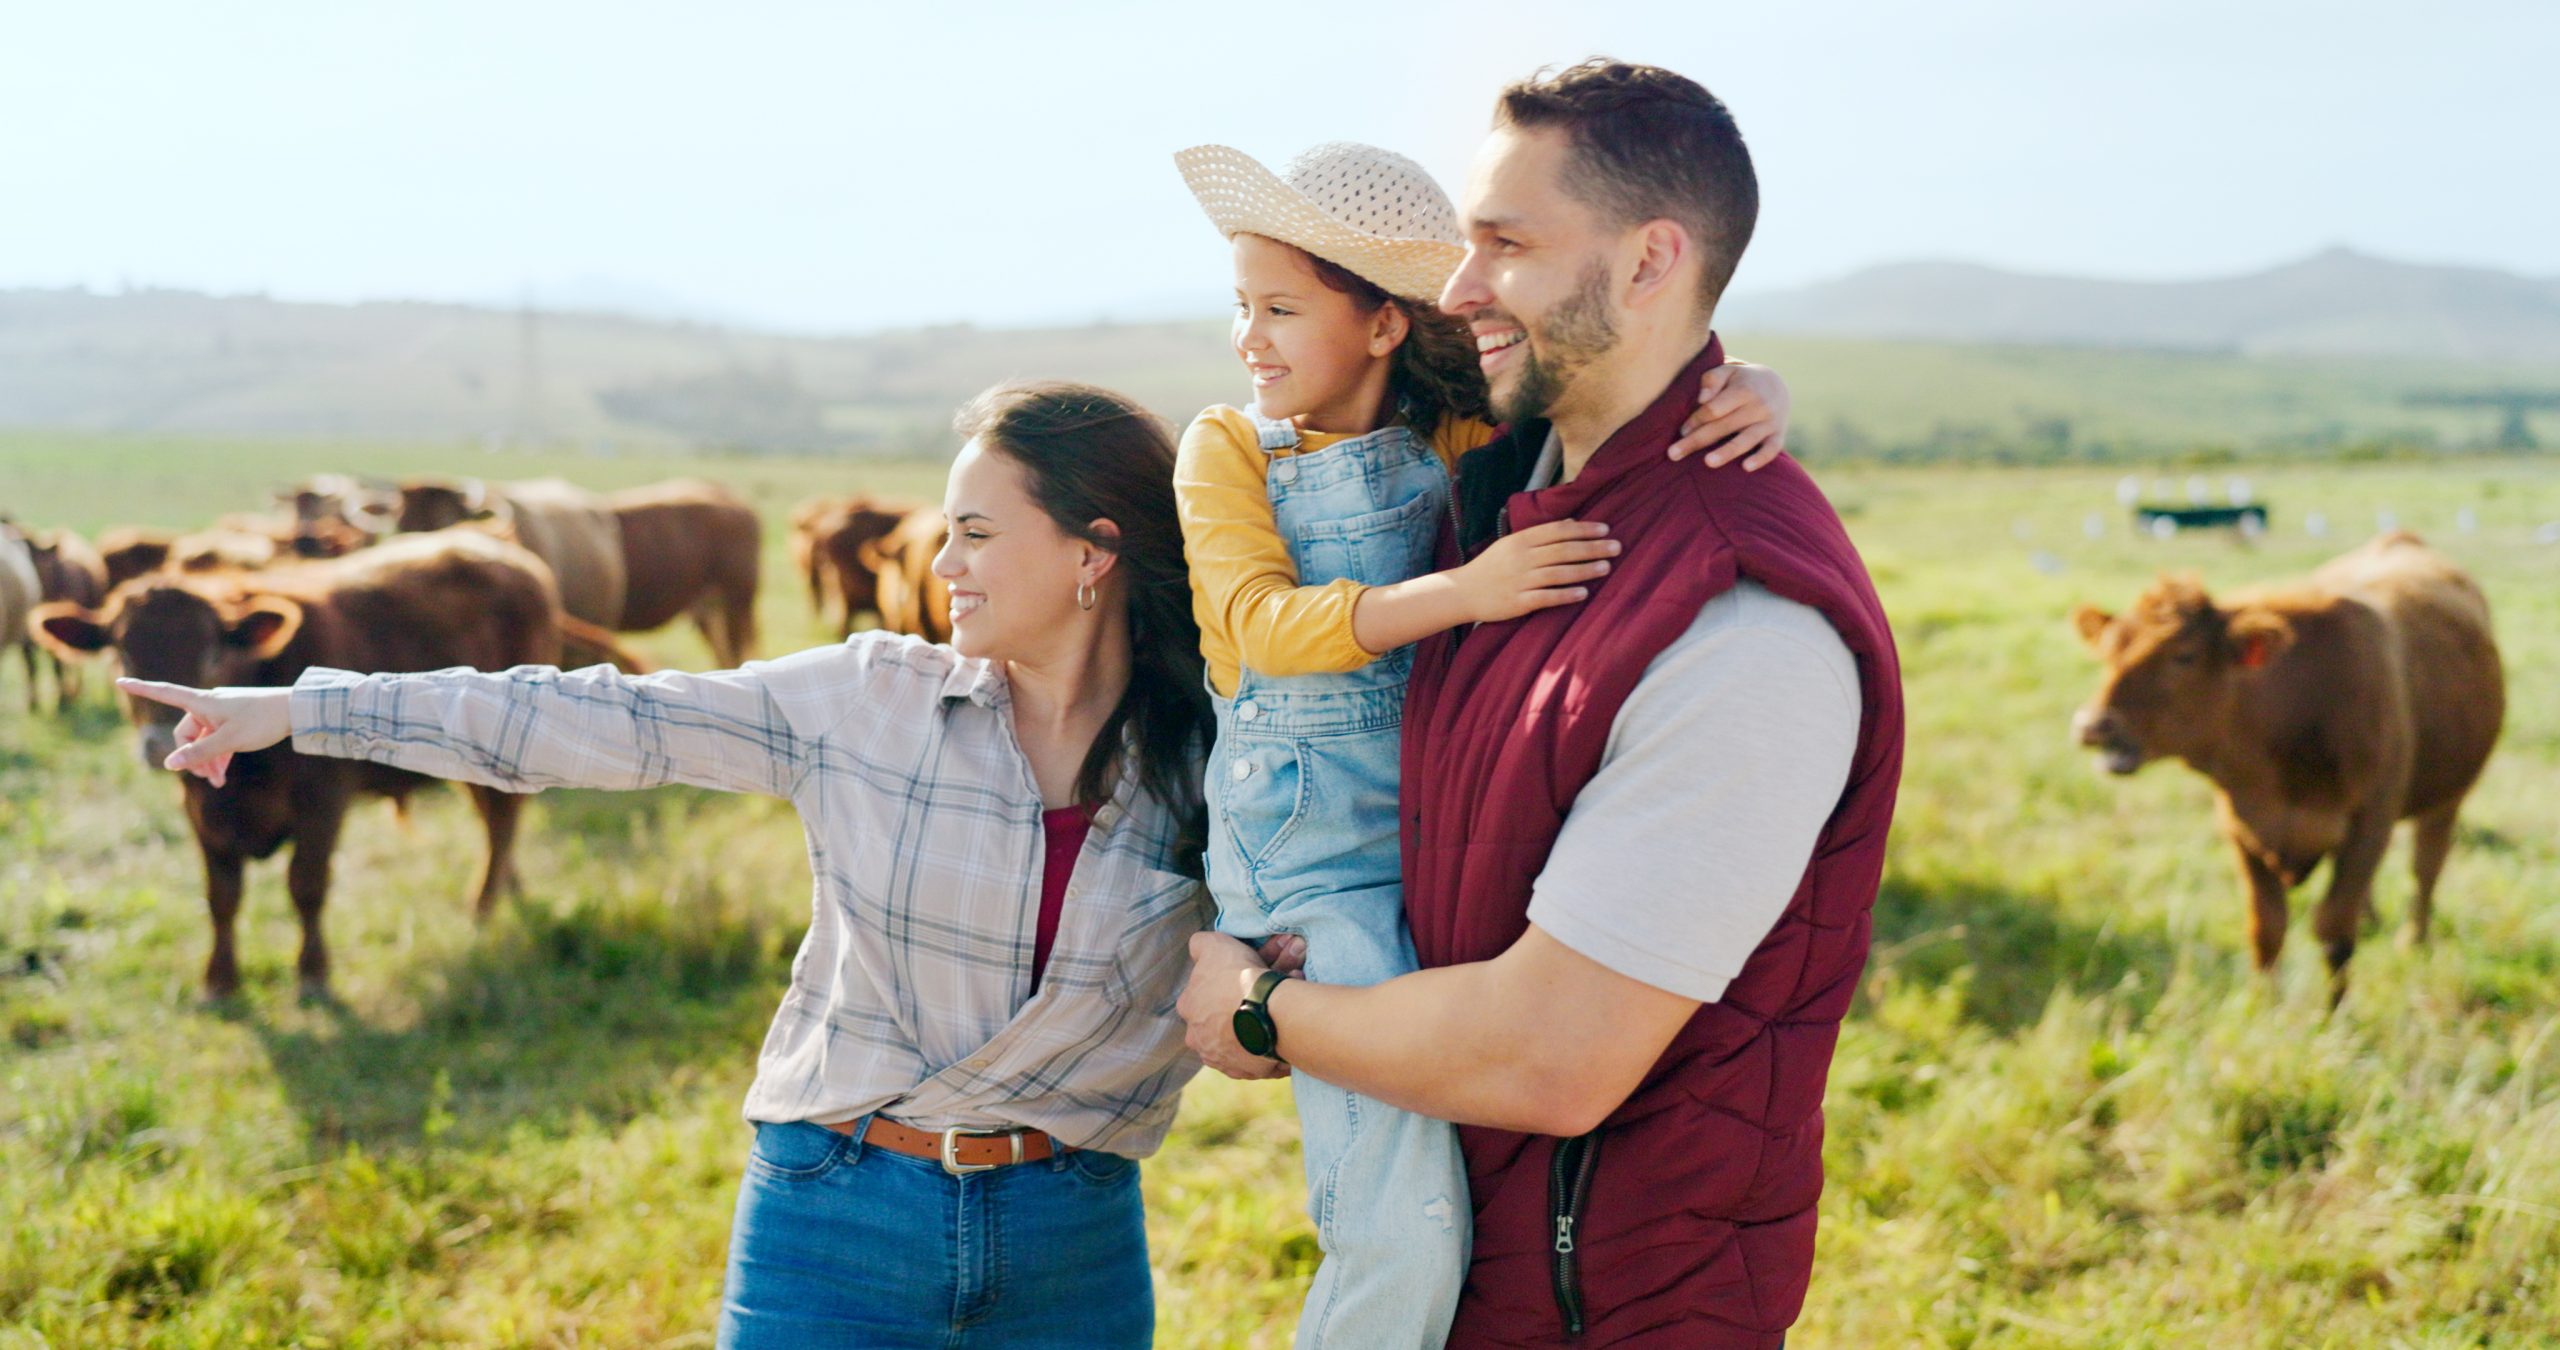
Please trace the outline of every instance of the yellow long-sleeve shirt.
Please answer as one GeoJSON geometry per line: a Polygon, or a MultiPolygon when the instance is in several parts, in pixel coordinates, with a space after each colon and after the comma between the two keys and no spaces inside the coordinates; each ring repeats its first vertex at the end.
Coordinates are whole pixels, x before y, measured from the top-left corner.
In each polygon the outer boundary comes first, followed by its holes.
{"type": "MultiPolygon", "coordinates": [[[[1269,462],[1276,455],[1312,453],[1345,439],[1343,435],[1306,432],[1293,450],[1264,451],[1250,414],[1218,405],[1203,412],[1185,432],[1178,450],[1175,486],[1204,658],[1218,692],[1232,697],[1242,667],[1281,676],[1355,670],[1376,658],[1354,638],[1352,618],[1363,585],[1346,579],[1319,586],[1301,586],[1285,542],[1279,534],[1268,491],[1269,462]]],[[[1433,448],[1453,471],[1457,457],[1491,439],[1494,428],[1477,420],[1445,418],[1430,438],[1433,448]]]]}

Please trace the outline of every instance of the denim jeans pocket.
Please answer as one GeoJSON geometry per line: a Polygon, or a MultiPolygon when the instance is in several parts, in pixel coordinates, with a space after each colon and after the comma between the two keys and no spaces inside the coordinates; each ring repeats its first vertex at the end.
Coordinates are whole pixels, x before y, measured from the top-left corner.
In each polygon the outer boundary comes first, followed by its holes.
{"type": "Polygon", "coordinates": [[[1099,1187],[1115,1188],[1132,1182],[1139,1168],[1136,1161],[1124,1156],[1096,1150],[1073,1149],[1063,1155],[1064,1169],[1081,1182],[1099,1187]]]}
{"type": "Polygon", "coordinates": [[[751,1169],[763,1175],[782,1180],[810,1180],[825,1174],[837,1165],[852,1142],[848,1137],[820,1125],[806,1121],[781,1123],[757,1122],[749,1159],[751,1169]]]}

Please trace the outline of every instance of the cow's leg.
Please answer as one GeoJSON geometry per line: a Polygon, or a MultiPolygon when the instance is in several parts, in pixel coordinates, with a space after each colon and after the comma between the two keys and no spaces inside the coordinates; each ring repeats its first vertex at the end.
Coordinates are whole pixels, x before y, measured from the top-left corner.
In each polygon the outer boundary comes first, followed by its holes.
{"type": "Polygon", "coordinates": [[[733,577],[721,590],[720,611],[729,653],[724,662],[731,667],[741,665],[753,655],[756,635],[755,594],[757,581],[755,571],[749,570],[742,576],[733,577]]]}
{"type": "Polygon", "coordinates": [[[476,892],[474,906],[475,921],[485,921],[493,910],[497,895],[502,887],[520,896],[523,890],[514,870],[512,850],[523,797],[476,785],[471,788],[475,804],[483,820],[487,839],[487,855],[476,892]]]}
{"type": "Polygon", "coordinates": [[[719,665],[724,668],[735,668],[746,661],[752,648],[754,630],[751,600],[742,601],[734,595],[706,597],[690,609],[691,617],[711,648],[719,665]]]}
{"type": "Polygon", "coordinates": [[[84,687],[84,679],[80,663],[67,661],[57,654],[51,658],[56,676],[56,713],[65,712],[76,701],[84,687]]]}
{"type": "Polygon", "coordinates": [[[2331,861],[2330,888],[2314,912],[2315,930],[2322,943],[2331,975],[2331,1007],[2343,999],[2346,987],[2346,966],[2354,954],[2359,927],[2372,907],[2372,883],[2389,842],[2394,821],[2388,809],[2368,805],[2350,820],[2346,836],[2331,861]]]}
{"type": "Polygon", "coordinates": [[[715,666],[725,669],[735,668],[739,663],[731,656],[724,629],[717,611],[718,601],[707,593],[687,607],[686,614],[710,649],[715,666]]]}
{"type": "Polygon", "coordinates": [[[39,710],[38,682],[39,656],[33,640],[22,639],[19,643],[27,680],[26,698],[28,711],[31,715],[39,710]]]}
{"type": "Polygon", "coordinates": [[[287,883],[301,931],[301,944],[297,967],[300,998],[307,1003],[328,1003],[330,966],[323,925],[323,913],[331,879],[333,855],[341,833],[346,806],[343,800],[312,804],[299,810],[294,823],[293,852],[288,866],[287,883]]]}
{"type": "Polygon", "coordinates": [[[2461,803],[2457,798],[2417,818],[2413,830],[2413,870],[2416,886],[2406,938],[2414,945],[2426,945],[2430,935],[2434,892],[2452,842],[2461,803]]]}
{"type": "Polygon", "coordinates": [[[2288,921],[2288,890],[2281,876],[2258,856],[2235,841],[2234,850],[2250,901],[2250,934],[2256,971],[2272,976],[2286,933],[2288,921]]]}
{"type": "Polygon", "coordinates": [[[213,942],[204,975],[203,992],[208,1001],[228,1000],[237,994],[239,982],[235,943],[236,920],[243,893],[245,860],[241,854],[214,845],[199,834],[199,843],[205,867],[207,904],[213,942]]]}

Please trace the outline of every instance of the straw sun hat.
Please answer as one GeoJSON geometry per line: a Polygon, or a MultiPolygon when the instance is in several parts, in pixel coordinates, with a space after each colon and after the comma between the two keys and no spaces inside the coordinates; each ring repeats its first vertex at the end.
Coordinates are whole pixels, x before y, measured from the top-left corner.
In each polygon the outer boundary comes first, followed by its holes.
{"type": "Polygon", "coordinates": [[[1250,232],[1286,243],[1346,268],[1398,298],[1436,299],[1465,255],[1453,206],[1436,182],[1415,161],[1379,148],[1336,141],[1316,146],[1294,157],[1278,176],[1241,151],[1217,144],[1197,146],[1175,153],[1176,165],[1210,219],[1225,237],[1250,232]]]}

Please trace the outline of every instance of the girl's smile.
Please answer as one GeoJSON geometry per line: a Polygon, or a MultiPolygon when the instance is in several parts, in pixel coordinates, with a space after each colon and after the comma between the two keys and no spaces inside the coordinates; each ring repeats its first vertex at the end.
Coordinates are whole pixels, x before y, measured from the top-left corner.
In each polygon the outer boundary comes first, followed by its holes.
{"type": "Polygon", "coordinates": [[[1231,338],[1234,351],[1249,372],[1259,412],[1267,418],[1292,420],[1311,432],[1362,433],[1380,426],[1386,403],[1394,352],[1403,335],[1403,315],[1391,305],[1367,310],[1353,296],[1326,283],[1304,251],[1262,236],[1239,232],[1233,240],[1236,269],[1236,313],[1231,338]]]}

